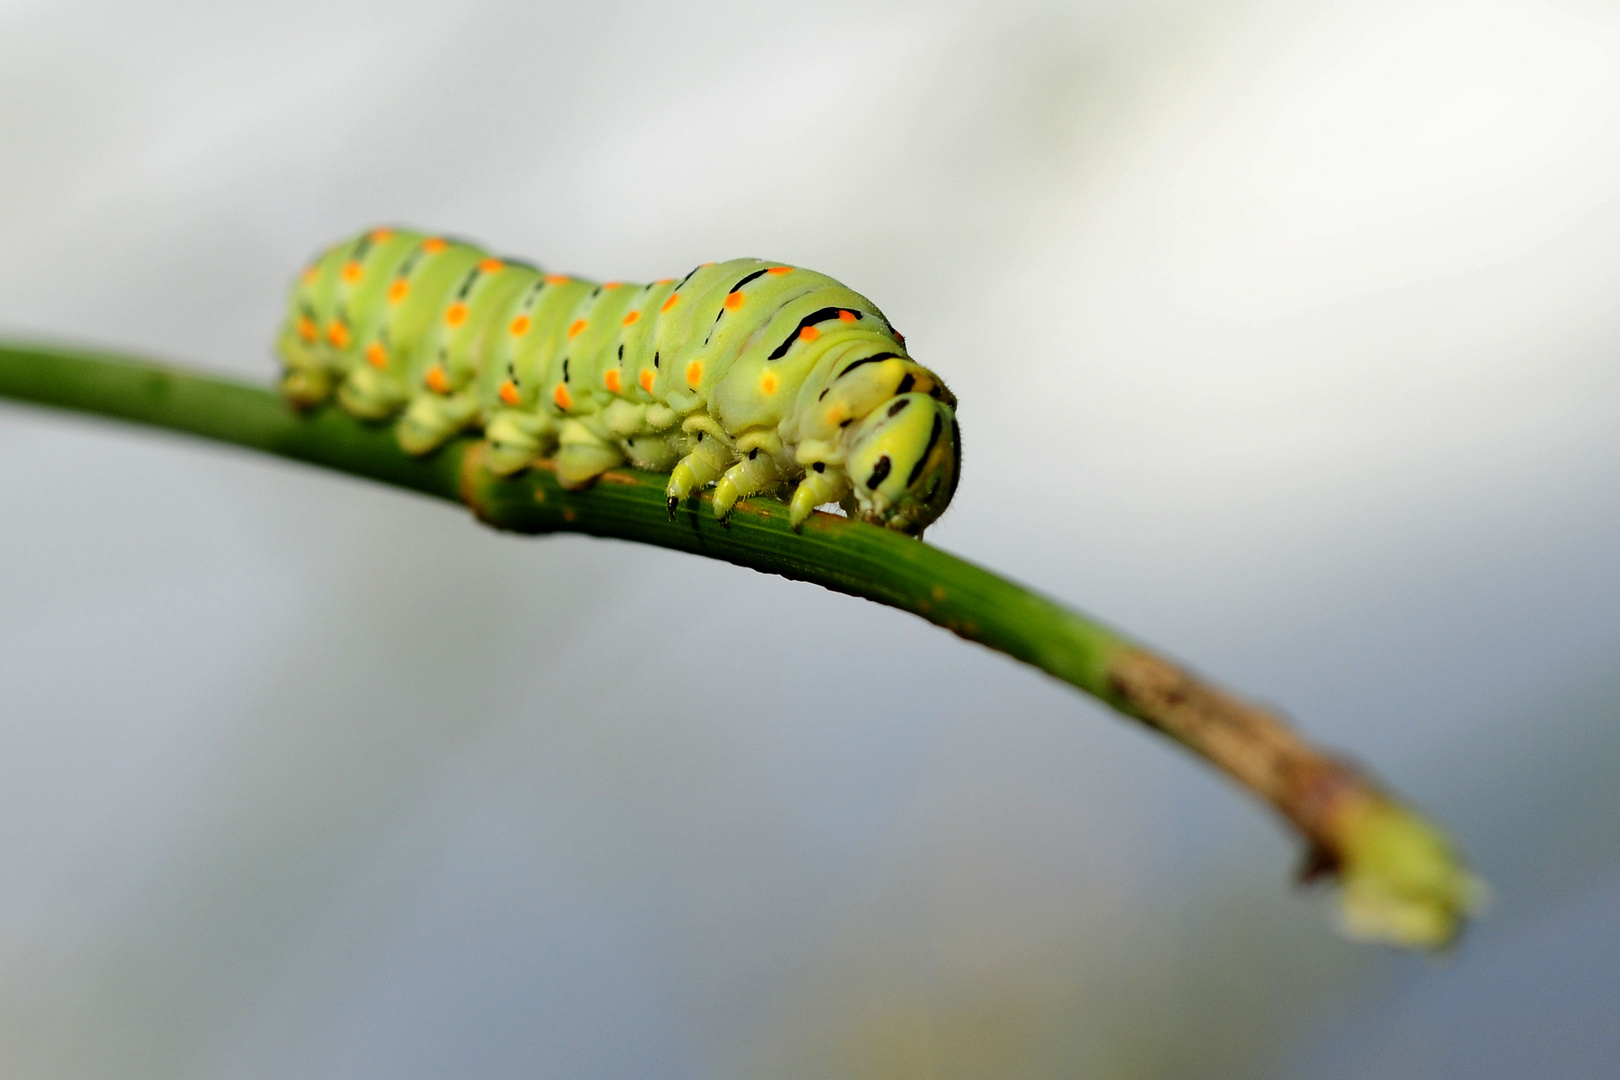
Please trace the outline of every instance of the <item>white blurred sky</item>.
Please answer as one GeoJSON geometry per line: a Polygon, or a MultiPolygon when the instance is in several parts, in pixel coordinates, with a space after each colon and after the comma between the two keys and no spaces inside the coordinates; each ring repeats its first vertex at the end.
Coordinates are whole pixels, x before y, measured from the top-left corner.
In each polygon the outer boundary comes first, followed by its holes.
{"type": "Polygon", "coordinates": [[[1620,921],[1613,831],[1567,825],[1620,822],[1614,795],[1620,450],[1620,8],[1598,2],[798,4],[92,4],[0,2],[0,331],[129,348],[263,381],[286,280],[316,246],[375,221],[441,227],[562,269],[632,280],[748,253],[832,272],[878,302],[961,397],[966,468],[957,503],[929,538],[1097,613],[1288,712],[1452,820],[1498,888],[1498,912],[1449,969],[1427,968],[1332,940],[1322,905],[1284,890],[1292,848],[1262,813],[1176,753],[1039,677],[891,612],[671,553],[602,542],[496,538],[445,507],[244,455],[19,409],[0,410],[0,867],[0,1073],[19,1076],[666,1076],[1369,1075],[1422,1051],[1427,1075],[1521,1075],[1509,1057],[1481,1061],[1480,1033],[1521,1030],[1555,1075],[1583,1075],[1617,1049],[1592,1002],[1620,1004],[1620,974],[1599,961],[1566,979],[1569,957],[1620,921]],[[1526,996],[1587,1004],[1567,1036],[1541,1038],[1564,1014],[1526,996]]]}

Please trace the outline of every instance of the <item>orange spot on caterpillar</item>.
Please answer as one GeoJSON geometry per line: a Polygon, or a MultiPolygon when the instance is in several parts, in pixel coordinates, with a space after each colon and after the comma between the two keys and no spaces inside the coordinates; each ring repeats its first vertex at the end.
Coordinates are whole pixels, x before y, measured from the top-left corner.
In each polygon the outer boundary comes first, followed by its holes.
{"type": "Polygon", "coordinates": [[[478,269],[482,272],[488,274],[496,273],[504,269],[505,264],[501,259],[491,257],[481,260],[478,264],[478,269]]]}
{"type": "Polygon", "coordinates": [[[302,283],[306,285],[311,284],[319,277],[319,267],[313,264],[304,270],[301,277],[302,283]]]}
{"type": "Polygon", "coordinates": [[[819,338],[820,332],[815,326],[808,326],[801,329],[799,336],[799,340],[809,343],[813,342],[819,338]]]}
{"type": "Polygon", "coordinates": [[[694,360],[687,366],[686,373],[686,378],[690,386],[695,388],[701,381],[703,374],[703,365],[701,361],[694,360]]]}
{"type": "Polygon", "coordinates": [[[329,342],[340,349],[346,348],[350,340],[349,328],[335,318],[327,327],[327,338],[329,342]]]}
{"type": "Polygon", "coordinates": [[[741,307],[744,301],[744,297],[742,293],[737,290],[728,294],[723,302],[726,309],[734,311],[741,307]]]}
{"type": "Polygon", "coordinates": [[[620,373],[617,368],[609,368],[604,376],[604,382],[607,389],[614,394],[618,394],[621,389],[621,382],[620,373]]]}
{"type": "Polygon", "coordinates": [[[357,282],[361,279],[363,272],[361,264],[352,260],[345,263],[342,269],[341,274],[344,281],[351,283],[357,282]]]}
{"type": "Polygon", "coordinates": [[[673,283],[676,279],[672,278],[666,279],[659,279],[653,283],[659,285],[669,284],[673,283]]]}
{"type": "Polygon", "coordinates": [[[500,385],[498,393],[500,400],[510,406],[516,407],[522,402],[517,385],[510,378],[500,385]]]}
{"type": "Polygon", "coordinates": [[[442,252],[447,249],[448,243],[444,239],[437,237],[427,239],[423,243],[423,250],[428,254],[437,254],[442,252]]]}
{"type": "Polygon", "coordinates": [[[773,395],[779,387],[779,380],[777,376],[774,372],[766,372],[760,381],[760,388],[763,393],[767,395],[773,395]]]}
{"type": "Polygon", "coordinates": [[[544,279],[547,284],[554,285],[568,284],[573,280],[567,275],[554,275],[546,275],[544,279]]]}
{"type": "Polygon", "coordinates": [[[638,321],[640,317],[640,310],[632,310],[623,318],[623,325],[628,326],[632,325],[638,321]]]}
{"type": "Polygon", "coordinates": [[[385,227],[375,229],[369,234],[369,238],[375,243],[381,243],[391,239],[394,234],[391,229],[385,227]]]}
{"type": "Polygon", "coordinates": [[[466,304],[458,301],[452,303],[446,310],[444,318],[447,325],[455,328],[465,322],[468,313],[466,304]]]}
{"type": "Polygon", "coordinates": [[[387,362],[387,354],[380,342],[373,342],[367,348],[365,354],[366,360],[375,368],[381,370],[386,368],[387,362]]]}
{"type": "Polygon", "coordinates": [[[426,371],[425,382],[430,389],[439,394],[448,394],[451,388],[446,372],[441,365],[435,364],[426,371]]]}
{"type": "Polygon", "coordinates": [[[565,384],[559,383],[556,388],[553,396],[555,402],[559,408],[565,411],[570,410],[572,406],[572,401],[567,388],[565,384]]]}
{"type": "Polygon", "coordinates": [[[766,271],[768,275],[779,276],[791,272],[793,268],[788,266],[779,266],[770,268],[766,271]]]}
{"type": "Polygon", "coordinates": [[[408,281],[402,278],[394,281],[391,285],[388,291],[387,297],[390,303],[397,304],[405,297],[409,289],[408,281]]]}
{"type": "Polygon", "coordinates": [[[622,286],[623,282],[613,281],[602,283],[601,288],[606,291],[612,291],[622,286]]]}
{"type": "Polygon", "coordinates": [[[660,313],[666,313],[672,309],[678,301],[679,297],[679,293],[672,293],[663,303],[660,309],[660,313]]]}
{"type": "Polygon", "coordinates": [[[307,316],[301,316],[297,322],[297,333],[307,343],[313,344],[319,338],[319,330],[314,320],[307,316]]]}
{"type": "Polygon", "coordinates": [[[650,394],[652,391],[654,379],[654,372],[650,369],[643,369],[640,375],[639,382],[644,391],[650,394]]]}
{"type": "Polygon", "coordinates": [[[529,316],[520,314],[511,321],[509,328],[511,336],[520,336],[526,333],[531,327],[531,320],[529,316]]]}
{"type": "Polygon", "coordinates": [[[852,323],[856,321],[858,317],[853,311],[844,310],[839,313],[839,320],[846,323],[852,323]]]}
{"type": "Polygon", "coordinates": [[[587,327],[587,320],[583,319],[578,319],[568,327],[567,335],[571,339],[578,336],[587,327]]]}

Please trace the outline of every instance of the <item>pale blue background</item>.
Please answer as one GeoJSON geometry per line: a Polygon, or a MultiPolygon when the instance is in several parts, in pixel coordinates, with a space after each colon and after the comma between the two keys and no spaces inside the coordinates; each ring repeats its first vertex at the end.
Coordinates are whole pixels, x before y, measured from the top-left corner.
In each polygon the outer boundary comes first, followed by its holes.
{"type": "Polygon", "coordinates": [[[1453,960],[1436,963],[1341,942],[1325,898],[1287,888],[1296,847],[1264,812],[1174,749],[1036,674],[895,612],[687,556],[612,542],[498,537],[442,504],[230,450],[5,405],[0,411],[0,1068],[5,1077],[1505,1077],[1586,1077],[1615,1071],[1620,995],[1620,8],[1593,0],[864,4],[113,4],[0,0],[0,333],[118,346],[263,381],[285,283],[319,245],[374,222],[441,227],[562,270],[634,280],[746,253],[818,267],[875,298],[961,397],[966,467],[957,503],[929,538],[1108,618],[1293,717],[1448,821],[1496,889],[1492,913],[1453,960]]]}

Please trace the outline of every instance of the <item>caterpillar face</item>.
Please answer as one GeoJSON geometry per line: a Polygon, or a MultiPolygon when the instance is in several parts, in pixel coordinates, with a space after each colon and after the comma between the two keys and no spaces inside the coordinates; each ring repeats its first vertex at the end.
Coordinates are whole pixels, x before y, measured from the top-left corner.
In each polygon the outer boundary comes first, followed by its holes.
{"type": "Polygon", "coordinates": [[[853,427],[844,458],[861,519],[909,534],[918,534],[941,515],[954,494],[959,472],[959,432],[952,407],[924,393],[911,392],[897,396],[853,427]]]}

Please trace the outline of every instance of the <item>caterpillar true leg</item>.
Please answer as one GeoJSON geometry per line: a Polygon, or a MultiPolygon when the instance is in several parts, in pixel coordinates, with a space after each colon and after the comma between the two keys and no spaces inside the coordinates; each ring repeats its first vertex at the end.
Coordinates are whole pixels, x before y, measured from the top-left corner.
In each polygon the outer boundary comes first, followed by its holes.
{"type": "Polygon", "coordinates": [[[700,432],[695,447],[673,467],[666,491],[666,500],[672,516],[677,507],[695,492],[716,481],[736,459],[735,451],[718,440],[700,432]]]}
{"type": "Polygon", "coordinates": [[[780,486],[792,464],[791,458],[784,454],[780,438],[773,432],[751,432],[738,439],[736,449],[741,458],[716,483],[714,503],[716,517],[723,522],[729,517],[736,502],[741,499],[772,491],[780,486]]]}
{"type": "Polygon", "coordinates": [[[796,531],[810,515],[817,506],[833,502],[841,502],[851,491],[847,476],[841,468],[829,468],[822,462],[815,462],[796,487],[790,501],[789,524],[796,531]]]}

